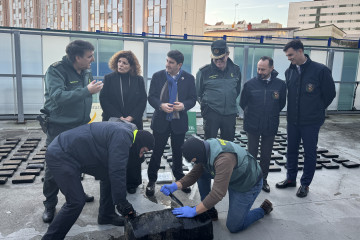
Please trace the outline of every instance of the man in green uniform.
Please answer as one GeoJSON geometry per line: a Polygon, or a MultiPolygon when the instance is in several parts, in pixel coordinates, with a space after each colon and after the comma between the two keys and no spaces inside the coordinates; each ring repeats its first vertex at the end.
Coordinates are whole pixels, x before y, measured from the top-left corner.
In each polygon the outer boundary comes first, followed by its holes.
{"type": "MultiPolygon", "coordinates": [[[[90,122],[90,114],[92,102],[92,94],[97,94],[103,87],[103,82],[97,82],[93,79],[90,68],[91,64],[94,60],[94,47],[90,42],[79,40],[75,40],[66,46],[66,56],[63,57],[62,60],[51,65],[48,69],[45,76],[45,99],[44,110],[41,112],[46,112],[47,118],[47,136],[46,143],[48,147],[56,136],[65,131],[90,122]]],[[[59,189],[51,174],[46,167],[43,189],[43,193],[46,198],[44,202],[45,210],[42,217],[44,222],[48,223],[53,220],[58,199],[57,196],[59,189]]],[[[86,195],[85,198],[87,202],[93,201],[94,197],[86,195]]]]}
{"type": "Polygon", "coordinates": [[[261,190],[263,182],[261,168],[257,162],[245,149],[234,143],[220,139],[209,139],[204,141],[194,137],[190,137],[183,145],[183,155],[187,161],[195,163],[194,167],[188,174],[178,181],[169,185],[165,185],[160,189],[166,196],[179,189],[183,189],[192,185],[198,180],[199,190],[202,202],[194,207],[187,206],[179,208],[174,208],[173,213],[179,217],[188,217],[190,218],[207,211],[213,220],[217,220],[217,212],[214,207],[229,191],[229,207],[226,225],[230,232],[235,233],[243,230],[272,211],[272,203],[267,199],[262,203],[260,207],[250,210],[254,202],[261,190]],[[203,184],[205,178],[214,179],[212,190],[207,184],[203,184]]]}
{"type": "Polygon", "coordinates": [[[211,48],[211,63],[200,68],[196,76],[196,87],[198,99],[201,107],[201,113],[204,123],[203,123],[205,135],[205,139],[216,138],[220,128],[220,138],[225,140],[232,141],[234,140],[236,120],[238,110],[237,107],[236,100],[240,93],[241,77],[240,67],[234,63],[229,57],[229,50],[225,41],[223,40],[217,40],[212,43],[211,48]]]}

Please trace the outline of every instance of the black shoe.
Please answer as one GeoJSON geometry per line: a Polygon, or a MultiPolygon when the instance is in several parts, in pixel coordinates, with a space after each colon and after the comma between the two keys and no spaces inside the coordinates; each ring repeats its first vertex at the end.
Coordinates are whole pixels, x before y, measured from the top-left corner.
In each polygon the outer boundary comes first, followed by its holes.
{"type": "Polygon", "coordinates": [[[109,216],[104,216],[98,215],[98,223],[99,225],[103,225],[110,224],[116,226],[124,226],[124,217],[120,216],[116,214],[113,214],[109,216]]]}
{"type": "Polygon", "coordinates": [[[153,196],[155,192],[155,182],[149,181],[149,182],[146,188],[146,195],[149,196],[153,196]]]}
{"type": "Polygon", "coordinates": [[[272,203],[267,199],[266,198],[262,204],[261,204],[260,208],[262,208],[264,210],[265,214],[266,215],[270,213],[273,209],[272,203]]]}
{"type": "Polygon", "coordinates": [[[86,194],[85,195],[85,202],[93,202],[94,200],[94,196],[93,196],[86,194]]]}
{"type": "Polygon", "coordinates": [[[45,211],[43,212],[42,219],[44,223],[48,223],[52,222],[53,219],[55,215],[55,208],[45,208],[45,211]]]}
{"type": "Polygon", "coordinates": [[[127,187],[127,192],[130,194],[135,194],[137,189],[137,187],[129,187],[128,189],[127,187]]]}
{"type": "Polygon", "coordinates": [[[191,188],[189,187],[185,188],[184,188],[181,190],[185,193],[190,193],[191,192],[191,188]]]}
{"type": "Polygon", "coordinates": [[[263,180],[263,183],[262,190],[266,192],[270,192],[270,188],[267,182],[267,180],[263,180]]]}
{"type": "Polygon", "coordinates": [[[301,185],[298,190],[296,194],[296,196],[301,198],[306,197],[309,191],[309,187],[304,185],[301,185]]]}
{"type": "Polygon", "coordinates": [[[281,182],[277,183],[276,184],[276,188],[283,188],[292,187],[296,187],[296,181],[291,181],[287,179],[281,182]]]}
{"type": "Polygon", "coordinates": [[[214,208],[216,207],[212,207],[212,208],[206,211],[206,212],[210,217],[212,221],[217,221],[218,219],[218,213],[216,209],[214,208]]]}

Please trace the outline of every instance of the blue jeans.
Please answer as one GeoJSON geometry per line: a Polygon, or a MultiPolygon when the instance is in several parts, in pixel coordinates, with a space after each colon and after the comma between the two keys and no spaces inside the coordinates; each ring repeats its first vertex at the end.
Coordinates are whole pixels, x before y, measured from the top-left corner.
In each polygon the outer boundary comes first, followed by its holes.
{"type": "Polygon", "coordinates": [[[303,142],[304,154],[304,165],[303,174],[301,178],[301,185],[305,186],[309,186],[311,183],[315,172],[316,166],[317,152],[316,152],[318,140],[318,136],[320,128],[322,124],[308,125],[304,126],[300,126],[288,123],[287,128],[288,141],[287,152],[287,179],[292,181],[296,181],[298,170],[298,163],[299,147],[301,138],[303,142]]]}
{"type": "MultiPolygon", "coordinates": [[[[248,192],[238,192],[228,188],[229,196],[229,206],[226,225],[228,229],[231,233],[239,232],[245,229],[253,223],[260,219],[264,217],[265,213],[262,208],[257,208],[250,210],[255,200],[259,194],[262,188],[263,181],[261,178],[258,183],[251,188],[248,192]]],[[[198,181],[198,185],[200,194],[202,200],[208,195],[211,189],[211,181],[210,174],[205,171],[204,172],[201,177],[198,181]]]]}

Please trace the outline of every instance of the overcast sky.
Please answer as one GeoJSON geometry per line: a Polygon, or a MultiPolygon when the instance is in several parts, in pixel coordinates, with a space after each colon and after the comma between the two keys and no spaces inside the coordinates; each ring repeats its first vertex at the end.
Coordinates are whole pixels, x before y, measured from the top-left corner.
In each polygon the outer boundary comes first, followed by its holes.
{"type": "MultiPolygon", "coordinates": [[[[213,25],[217,22],[222,21],[226,24],[231,24],[235,21],[239,21],[244,20],[248,23],[250,22],[255,23],[259,23],[265,19],[270,19],[271,22],[275,22],[280,23],[285,27],[287,26],[287,22],[289,2],[300,2],[300,0],[206,0],[206,8],[205,23],[213,25]],[[236,20],[235,17],[235,11],[236,13],[236,20]],[[237,4],[236,9],[235,4],[237,4]]],[[[305,1],[312,1],[310,0],[302,0],[305,1]]]]}

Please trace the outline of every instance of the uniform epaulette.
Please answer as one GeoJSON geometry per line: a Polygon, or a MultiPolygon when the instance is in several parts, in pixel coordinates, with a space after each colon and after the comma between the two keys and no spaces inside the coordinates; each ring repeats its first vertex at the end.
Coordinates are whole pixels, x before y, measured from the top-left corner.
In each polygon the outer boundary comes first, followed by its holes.
{"type": "Polygon", "coordinates": [[[211,64],[207,64],[199,68],[200,71],[204,69],[210,65],[211,64]]]}
{"type": "Polygon", "coordinates": [[[56,67],[60,65],[61,63],[61,61],[58,61],[56,62],[51,65],[52,67],[56,67]]]}

